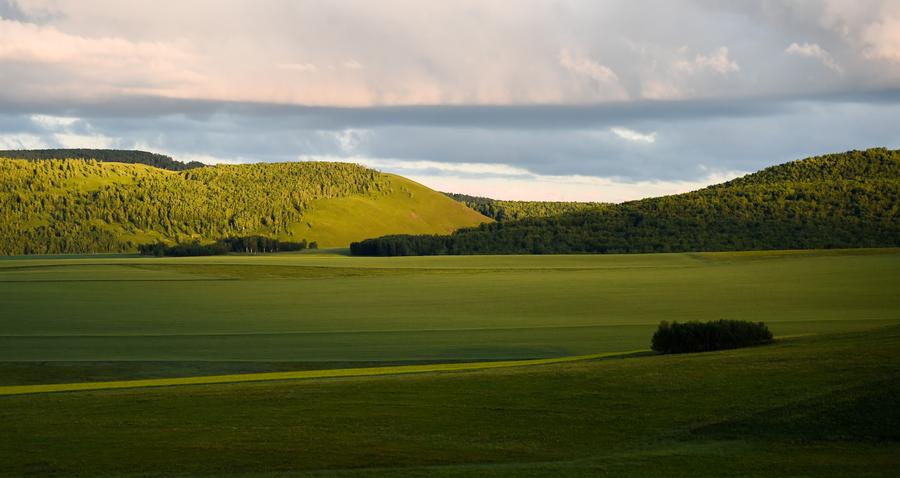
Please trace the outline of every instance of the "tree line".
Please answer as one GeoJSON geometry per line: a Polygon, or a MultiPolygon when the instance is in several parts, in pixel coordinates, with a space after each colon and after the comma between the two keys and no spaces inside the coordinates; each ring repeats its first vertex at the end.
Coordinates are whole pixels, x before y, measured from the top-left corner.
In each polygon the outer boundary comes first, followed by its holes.
{"type": "Polygon", "coordinates": [[[519,201],[499,200],[483,197],[452,193],[442,193],[447,196],[477,211],[483,215],[500,222],[516,220],[533,217],[545,217],[554,216],[571,212],[596,209],[608,206],[608,203],[590,202],[529,201],[519,201]]]}
{"type": "Polygon", "coordinates": [[[0,158],[33,160],[64,159],[94,160],[101,162],[112,162],[136,164],[142,164],[173,171],[181,171],[204,167],[204,164],[196,161],[182,162],[165,155],[143,151],[135,150],[101,149],[31,149],[29,150],[6,150],[0,151],[0,158]]]}
{"type": "Polygon", "coordinates": [[[307,230],[304,214],[316,200],[356,195],[379,196],[391,193],[391,184],[387,176],[355,164],[317,162],[220,165],[175,172],[120,163],[105,163],[92,160],[26,160],[0,159],[0,255],[48,253],[127,252],[136,250],[138,245],[160,241],[170,244],[191,242],[194,238],[206,243],[228,238],[257,235],[297,242],[307,230]]]}
{"type": "Polygon", "coordinates": [[[351,245],[351,253],[358,255],[516,254],[571,253],[625,253],[875,247],[900,247],[900,151],[876,148],[805,159],[772,167],[744,177],[689,193],[641,200],[547,217],[534,217],[461,229],[450,235],[396,235],[364,240],[351,245]]]}
{"type": "Polygon", "coordinates": [[[202,256],[223,255],[231,252],[252,254],[297,251],[309,249],[319,249],[316,241],[308,242],[305,238],[298,242],[283,241],[263,236],[247,236],[245,237],[233,237],[205,244],[197,240],[170,245],[160,241],[154,243],[142,244],[138,246],[138,250],[141,255],[150,255],[158,257],[169,256],[177,257],[192,256],[202,256]]]}

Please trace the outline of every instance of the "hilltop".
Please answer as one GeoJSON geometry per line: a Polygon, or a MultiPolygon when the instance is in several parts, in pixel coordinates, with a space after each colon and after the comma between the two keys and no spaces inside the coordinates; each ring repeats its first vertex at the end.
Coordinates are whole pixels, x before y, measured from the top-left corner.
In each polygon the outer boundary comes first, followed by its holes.
{"type": "Polygon", "coordinates": [[[146,165],[74,159],[30,160],[0,159],[0,254],[124,252],[136,250],[138,245],[159,241],[170,243],[189,241],[209,242],[227,237],[257,235],[291,241],[316,241],[320,247],[346,247],[351,241],[389,233],[433,234],[448,233],[461,227],[473,226],[489,219],[439,193],[404,178],[345,163],[266,163],[213,166],[174,171],[146,165]]]}
{"type": "Polygon", "coordinates": [[[588,252],[597,253],[674,252],[900,246],[900,151],[877,148],[808,158],[776,166],[724,183],[688,193],[629,202],[542,218],[538,217],[466,228],[447,236],[393,236],[367,240],[350,246],[354,254],[377,255],[562,253],[588,252]]]}

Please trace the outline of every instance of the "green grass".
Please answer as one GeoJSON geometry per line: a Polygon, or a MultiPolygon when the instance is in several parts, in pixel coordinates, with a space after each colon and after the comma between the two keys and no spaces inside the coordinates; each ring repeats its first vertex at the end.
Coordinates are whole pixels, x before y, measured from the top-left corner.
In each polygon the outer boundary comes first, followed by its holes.
{"type": "Polygon", "coordinates": [[[637,255],[362,258],[331,252],[192,258],[148,258],[129,256],[28,257],[0,260],[0,390],[24,392],[28,395],[0,395],[0,476],[166,477],[427,476],[625,477],[768,476],[889,477],[900,467],[900,417],[896,403],[900,390],[900,250],[868,250],[637,255]],[[777,336],[795,336],[769,345],[738,350],[674,356],[649,355],[570,361],[555,358],[645,349],[659,320],[719,319],[765,320],[777,336]],[[503,363],[546,358],[548,362],[503,363]]]}
{"type": "Polygon", "coordinates": [[[900,252],[893,250],[783,252],[589,256],[356,258],[332,254],[293,254],[191,258],[43,258],[0,261],[0,362],[161,361],[345,362],[483,360],[546,358],[646,348],[659,320],[765,320],[776,335],[859,330],[897,322],[900,308],[900,252]]]}
{"type": "Polygon", "coordinates": [[[413,374],[433,372],[455,372],[540,365],[642,354],[651,352],[647,349],[617,353],[595,354],[543,359],[432,364],[387,366],[356,368],[336,368],[311,370],[253,373],[134,380],[106,381],[27,385],[0,386],[0,396],[97,390],[193,385],[291,380],[303,380],[323,378],[357,377],[413,374]]]}
{"type": "Polygon", "coordinates": [[[388,174],[393,190],[390,195],[377,197],[357,196],[317,200],[304,215],[304,223],[293,226],[294,237],[307,237],[317,241],[321,247],[346,247],[352,242],[374,237],[400,233],[413,234],[448,234],[462,227],[472,227],[491,220],[464,205],[411,180],[398,176],[388,174]]]}
{"type": "Polygon", "coordinates": [[[569,477],[607,476],[648,477],[742,476],[891,477],[900,466],[900,416],[895,402],[900,390],[900,328],[893,326],[871,331],[795,338],[760,347],[700,354],[585,361],[464,372],[93,391],[0,397],[0,476],[198,477],[395,476],[481,477],[488,476],[569,477]]]}

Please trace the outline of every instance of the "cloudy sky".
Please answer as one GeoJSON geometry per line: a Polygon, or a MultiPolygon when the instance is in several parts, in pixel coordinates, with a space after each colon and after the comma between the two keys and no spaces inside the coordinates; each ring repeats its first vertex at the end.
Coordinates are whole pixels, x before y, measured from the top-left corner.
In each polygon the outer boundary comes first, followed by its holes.
{"type": "Polygon", "coordinates": [[[900,147],[900,1],[890,0],[669,0],[649,1],[551,0],[359,1],[242,0],[0,0],[0,149],[60,147],[136,148],[165,153],[178,159],[223,162],[323,160],[351,161],[411,177],[437,189],[503,198],[616,201],[689,190],[778,163],[817,154],[878,146],[900,147]]]}

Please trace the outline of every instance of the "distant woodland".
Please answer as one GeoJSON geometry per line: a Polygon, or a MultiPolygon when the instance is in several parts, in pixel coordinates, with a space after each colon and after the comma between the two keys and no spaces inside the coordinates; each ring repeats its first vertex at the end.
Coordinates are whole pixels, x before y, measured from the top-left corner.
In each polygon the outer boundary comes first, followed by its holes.
{"type": "Polygon", "coordinates": [[[572,212],[596,209],[608,206],[606,203],[586,202],[525,201],[519,201],[499,200],[483,197],[452,193],[444,193],[449,197],[462,203],[484,215],[500,222],[513,221],[526,218],[555,216],[572,212]]]}
{"type": "Polygon", "coordinates": [[[630,202],[545,217],[531,217],[514,221],[503,221],[460,230],[448,236],[397,235],[365,240],[351,245],[352,254],[365,255],[500,254],[537,253],[616,253],[870,247],[900,246],[900,151],[877,148],[816,157],[775,166],[728,182],[689,193],[630,202]]]}
{"type": "Polygon", "coordinates": [[[164,240],[171,243],[183,243],[258,235],[290,241],[315,240],[295,233],[293,227],[302,223],[304,212],[313,200],[354,195],[387,195],[391,186],[386,176],[358,165],[342,163],[299,163],[220,165],[175,172],[154,167],[88,160],[26,160],[0,159],[0,254],[111,252],[134,251],[140,245],[164,240]]]}
{"type": "Polygon", "coordinates": [[[135,164],[143,164],[173,171],[181,171],[203,167],[203,163],[195,161],[184,163],[164,155],[142,151],[132,150],[100,149],[36,149],[34,150],[0,150],[0,158],[22,159],[29,160],[68,159],[95,160],[101,162],[113,162],[135,164]]]}

